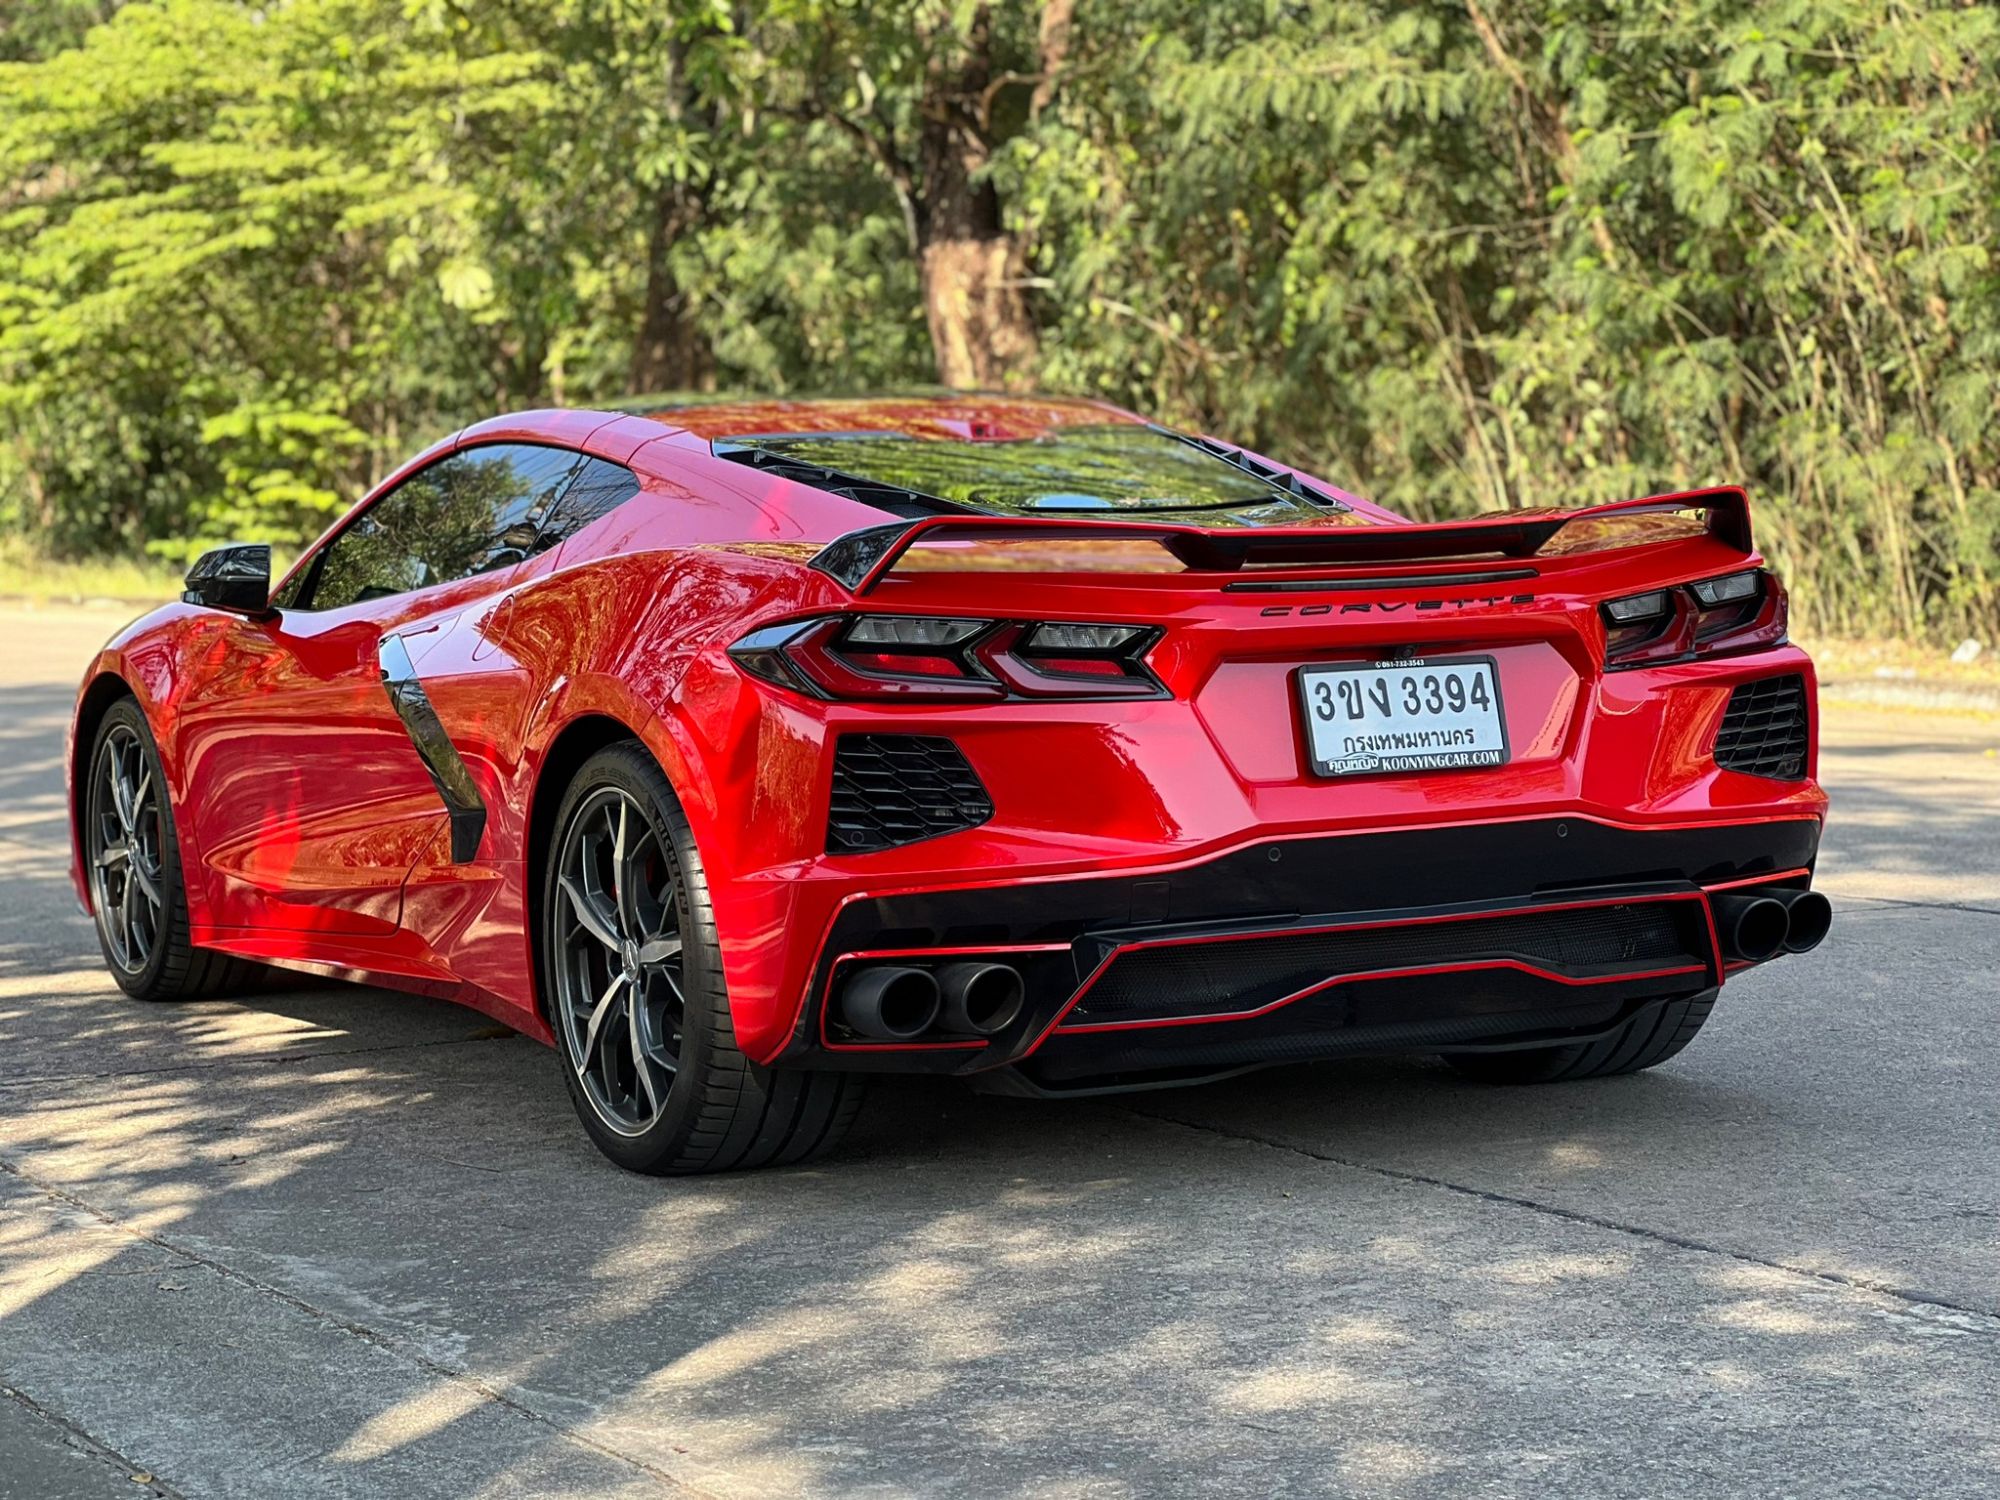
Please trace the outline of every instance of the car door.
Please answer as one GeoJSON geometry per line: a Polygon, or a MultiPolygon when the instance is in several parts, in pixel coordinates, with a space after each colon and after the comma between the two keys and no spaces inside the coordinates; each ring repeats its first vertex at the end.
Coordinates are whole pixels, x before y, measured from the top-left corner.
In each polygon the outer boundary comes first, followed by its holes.
{"type": "MultiPolygon", "coordinates": [[[[412,668],[453,758],[473,781],[480,805],[463,819],[482,833],[482,862],[514,861],[498,880],[491,868],[472,873],[453,857],[452,837],[440,837],[411,870],[403,888],[403,936],[439,957],[454,976],[501,994],[519,994],[526,958],[528,884],[534,878],[520,861],[527,842],[525,801],[504,791],[519,786],[530,729],[551,682],[561,680],[580,658],[579,642],[595,638],[573,589],[558,586],[546,592],[518,587],[460,610],[451,624],[417,641],[412,668]]],[[[553,508],[540,519],[537,544],[566,569],[573,557],[564,543],[642,491],[634,471],[603,458],[587,457],[553,508]]]]}
{"type": "Polygon", "coordinates": [[[176,728],[190,789],[189,806],[214,926],[364,935],[393,933],[401,923],[403,877],[447,829],[446,801],[383,680],[383,640],[397,638],[396,663],[419,663],[428,642],[459,613],[544,561],[538,519],[563,491],[582,459],[569,449],[500,443],[460,451],[436,460],[375,499],[288,579],[267,619],[234,621],[212,647],[176,728]]]}

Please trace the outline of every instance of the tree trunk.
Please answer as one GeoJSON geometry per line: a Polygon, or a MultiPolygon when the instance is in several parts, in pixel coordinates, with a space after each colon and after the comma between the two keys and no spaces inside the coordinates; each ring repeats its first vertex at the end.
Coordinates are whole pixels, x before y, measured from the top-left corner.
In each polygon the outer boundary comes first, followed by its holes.
{"type": "Polygon", "coordinates": [[[1037,120],[1053,99],[1057,83],[1067,63],[1072,37],[1075,0],[1045,0],[1038,22],[1039,77],[1035,81],[1030,103],[1030,117],[1037,120]]]}
{"type": "Polygon", "coordinates": [[[649,236],[646,286],[640,323],[630,363],[629,380],[631,394],[659,394],[707,389],[713,382],[712,350],[693,320],[685,292],[679,286],[671,265],[671,252],[677,237],[697,227],[704,207],[697,193],[683,185],[668,183],[657,192],[649,236]]]}
{"type": "Polygon", "coordinates": [[[959,58],[933,60],[927,79],[922,108],[916,199],[919,265],[926,314],[940,383],[953,388],[1018,388],[1031,384],[1038,343],[1023,289],[1024,254],[1018,241],[1005,231],[997,191],[981,174],[991,161],[980,108],[991,78],[990,19],[982,9],[975,20],[967,48],[959,58]]]}
{"type": "MultiPolygon", "coordinates": [[[[1563,104],[1539,93],[1518,61],[1509,52],[1499,32],[1477,0],[1465,0],[1469,18],[1487,54],[1525,104],[1529,120],[1559,181],[1573,188],[1582,166],[1579,149],[1567,126],[1563,104]]],[[[1607,267],[1617,268],[1623,259],[1600,210],[1589,213],[1588,227],[1607,267]]]]}
{"type": "Polygon", "coordinates": [[[953,388],[1020,388],[1032,383],[1037,341],[1020,286],[1022,272],[1020,249],[1010,236],[958,237],[935,240],[923,246],[921,272],[925,307],[940,383],[953,388]]]}

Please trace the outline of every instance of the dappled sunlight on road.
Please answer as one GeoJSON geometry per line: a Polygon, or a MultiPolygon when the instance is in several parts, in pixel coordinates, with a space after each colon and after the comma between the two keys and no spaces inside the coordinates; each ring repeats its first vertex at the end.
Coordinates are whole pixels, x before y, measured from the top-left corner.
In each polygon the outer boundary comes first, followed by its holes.
{"type": "Polygon", "coordinates": [[[67,892],[55,754],[65,699],[36,708],[0,805],[0,841],[22,839],[23,859],[0,867],[0,1376],[87,1430],[109,1434],[185,1492],[456,1496],[972,1494],[1005,1497],[1550,1494],[1781,1493],[1806,1473],[1896,1477],[1904,1494],[1977,1494],[1977,1466],[2000,1464],[2000,1172],[1992,1015],[2000,1003],[2000,926],[1964,911],[1884,905],[1939,882],[1971,905],[1998,889],[1987,813],[1937,837],[1939,873],[1925,874],[1907,831],[1985,796],[1967,744],[1940,733],[1906,750],[1871,729],[1835,754],[1837,805],[1856,809],[1828,864],[1847,908],[1825,948],[1734,984],[1695,1047],[1654,1075],[1544,1090],[1481,1088],[1418,1059],[1289,1068],[1196,1090],[1067,1103],[976,1097],[937,1083],[882,1089],[848,1151],[815,1167],[664,1183],[609,1169],[578,1132],[551,1053],[448,1004],[288,978],[237,1001],[141,1007],[116,993],[67,892]],[[1882,1015],[1922,1009],[1896,1048],[1874,1046],[1882,1015]]]}
{"type": "MultiPolygon", "coordinates": [[[[463,1449],[468,1425],[492,1420],[496,1397],[550,1414],[563,1431],[709,1493],[839,1493],[864,1483],[886,1446],[921,1487],[1038,1494],[1042,1475],[1106,1496],[1161,1493],[1130,1476],[1199,1473],[1246,1493],[1275,1445],[1316,1485],[1388,1493],[1475,1481],[1474,1411],[1542,1434],[1532,1468],[1554,1482],[1634,1396],[1696,1405],[1745,1396],[1778,1410],[1867,1398],[1900,1411],[1922,1389],[1931,1421],[1975,1422],[1953,1382],[1954,1346],[1882,1320],[1893,1300],[1753,1264],[1688,1257],[1672,1246],[1308,1159],[1281,1148],[1196,1134],[1122,1106],[961,1099],[923,1088],[888,1099],[853,1154],[822,1167],[677,1184],[646,1183],[600,1169],[568,1136],[547,1053],[529,1044],[462,1042],[361,1059],[310,1055],[278,1065],[225,1063],[194,1073],[51,1082],[10,1101],[0,1152],[34,1186],[84,1197],[124,1224],[51,1254],[45,1232],[0,1239],[10,1318],[133,1255],[146,1280],[181,1277],[159,1247],[230,1265],[249,1304],[276,1290],[419,1361],[392,1395],[328,1434],[324,1461],[364,1479],[463,1449]],[[494,1141],[501,1173],[437,1168],[447,1156],[478,1164],[494,1141]],[[1329,1433],[1332,1418],[1367,1429],[1365,1445],[1329,1433]]],[[[1428,1069],[1353,1066],[1280,1077],[1278,1104],[1315,1093],[1336,1122],[1363,1098],[1379,1129],[1408,1133],[1466,1090],[1428,1069]]],[[[1574,1146],[1575,1121],[1518,1120],[1509,1142],[1545,1170],[1574,1146]]],[[[504,1470],[465,1472],[465,1492],[530,1471],[554,1428],[504,1470]]],[[[1626,1159],[1617,1137],[1595,1138],[1588,1169],[1626,1159]]],[[[374,1021],[391,1027],[401,998],[380,996],[374,1021]]],[[[173,1012],[140,1011],[168,1040],[173,1012]]]]}
{"type": "Polygon", "coordinates": [[[471,1414],[489,1398],[467,1383],[444,1380],[374,1416],[328,1456],[335,1464],[367,1464],[406,1446],[432,1437],[471,1414]]]}
{"type": "MultiPolygon", "coordinates": [[[[50,1222],[39,1220],[21,1208],[28,1196],[12,1184],[0,1185],[0,1201],[9,1207],[0,1217],[0,1320],[16,1317],[49,1292],[76,1279],[98,1273],[131,1245],[131,1235],[106,1225],[92,1215],[67,1204],[50,1222]]],[[[134,1233],[158,1232],[183,1217],[178,1207],[169,1205],[143,1211],[127,1222],[134,1233]]]]}

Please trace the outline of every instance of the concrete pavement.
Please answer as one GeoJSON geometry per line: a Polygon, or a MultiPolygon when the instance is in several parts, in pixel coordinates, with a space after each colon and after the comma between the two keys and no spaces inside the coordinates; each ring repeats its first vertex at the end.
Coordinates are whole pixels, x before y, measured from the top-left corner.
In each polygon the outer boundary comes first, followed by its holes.
{"type": "Polygon", "coordinates": [[[236,1002],[145,1008],[117,996],[66,888],[59,748],[75,675],[115,615],[0,612],[0,1497],[619,1495],[1770,1495],[1993,1496],[2000,1474],[2000,725],[1834,709],[1824,770],[1839,802],[1822,869],[1840,917],[1826,947],[1733,984],[1698,1042],[1652,1075],[1541,1090],[1482,1090],[1425,1061],[1364,1062],[1271,1072],[1204,1089],[1071,1105],[970,1097],[939,1085],[881,1090],[851,1150],[815,1168],[668,1183],[626,1177],[599,1160],[574,1123],[550,1054],[449,1006],[354,987],[301,986],[236,1002]]]}

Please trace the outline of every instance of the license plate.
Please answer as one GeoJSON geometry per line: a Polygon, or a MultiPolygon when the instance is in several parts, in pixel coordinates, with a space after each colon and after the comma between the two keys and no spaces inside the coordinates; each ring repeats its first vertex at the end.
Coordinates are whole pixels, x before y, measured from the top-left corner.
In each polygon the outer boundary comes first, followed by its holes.
{"type": "Polygon", "coordinates": [[[1490,656],[1304,667],[1297,674],[1313,772],[1325,777],[1498,766],[1508,761],[1508,749],[1496,667],[1490,656]]]}

